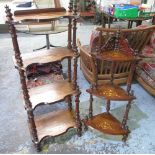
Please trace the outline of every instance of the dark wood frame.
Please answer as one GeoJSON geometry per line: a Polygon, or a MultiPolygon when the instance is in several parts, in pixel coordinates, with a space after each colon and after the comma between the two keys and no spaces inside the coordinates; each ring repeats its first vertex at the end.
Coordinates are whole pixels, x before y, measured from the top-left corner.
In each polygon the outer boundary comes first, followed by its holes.
{"type": "Polygon", "coordinates": [[[131,86],[133,77],[136,67],[137,63],[140,59],[137,54],[131,53],[125,53],[124,49],[119,45],[119,42],[122,41],[122,37],[120,37],[120,31],[121,30],[117,31],[116,36],[113,36],[107,41],[107,45],[101,50],[102,45],[101,47],[100,45],[98,52],[94,53],[91,54],[92,59],[91,66],[92,64],[93,78],[93,82],[90,87],[90,88],[86,90],[90,95],[90,98],[89,113],[85,120],[84,121],[85,127],[90,126],[104,133],[115,135],[123,135],[123,141],[126,141],[129,133],[130,133],[130,131],[127,125],[128,115],[132,102],[135,98],[135,97],[132,90],[131,91],[131,86]],[[125,62],[130,63],[129,68],[129,73],[127,81],[127,89],[125,90],[118,86],[119,85],[114,84],[114,71],[116,70],[119,63],[127,63],[125,62]],[[110,113],[110,109],[111,101],[127,101],[128,103],[125,110],[122,122],[120,122],[110,113]],[[106,67],[110,74],[110,79],[109,83],[100,85],[98,85],[98,79],[97,66],[99,58],[103,61],[107,62],[107,63],[106,67]],[[93,96],[104,98],[106,101],[106,112],[93,116],[93,96]],[[113,50],[111,49],[112,45],[114,45],[114,49],[113,50]]]}

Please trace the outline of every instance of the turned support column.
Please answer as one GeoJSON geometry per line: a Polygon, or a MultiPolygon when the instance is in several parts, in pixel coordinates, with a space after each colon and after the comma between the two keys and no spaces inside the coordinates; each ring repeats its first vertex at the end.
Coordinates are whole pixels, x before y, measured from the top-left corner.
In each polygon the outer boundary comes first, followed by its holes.
{"type": "Polygon", "coordinates": [[[107,100],[106,106],[106,110],[108,114],[110,110],[110,100],[107,100]]]}
{"type": "Polygon", "coordinates": [[[75,52],[77,52],[77,49],[76,38],[77,24],[77,19],[75,17],[73,20],[73,43],[72,47],[75,52]]]}
{"type": "Polygon", "coordinates": [[[32,138],[32,140],[37,148],[38,152],[40,150],[38,137],[37,134],[36,126],[34,120],[33,109],[32,104],[30,100],[30,98],[27,87],[25,72],[23,69],[23,62],[21,56],[17,39],[16,30],[13,23],[13,20],[11,11],[8,6],[5,6],[6,10],[7,22],[9,26],[9,31],[11,35],[13,46],[15,52],[15,56],[18,72],[19,70],[20,81],[23,93],[23,95],[25,103],[25,108],[27,112],[28,117],[29,127],[32,138]]]}
{"type": "Polygon", "coordinates": [[[127,126],[126,126],[128,118],[129,111],[131,108],[131,101],[129,101],[126,107],[126,108],[123,119],[122,124],[122,126],[125,130],[127,126]]]}
{"type": "Polygon", "coordinates": [[[81,120],[80,117],[79,108],[79,104],[80,100],[79,99],[81,93],[78,87],[77,91],[78,91],[75,97],[76,109],[76,122],[77,132],[78,136],[81,136],[82,126],[81,120]]]}
{"type": "Polygon", "coordinates": [[[72,89],[76,90],[77,88],[77,65],[78,67],[77,63],[78,59],[77,57],[78,56],[74,57],[73,62],[74,60],[74,68],[73,81],[73,86],[74,88],[72,89]]]}
{"type": "Polygon", "coordinates": [[[89,113],[89,118],[92,118],[93,116],[93,97],[91,93],[90,95],[90,99],[89,102],[90,100],[89,113]]]}
{"type": "Polygon", "coordinates": [[[68,30],[68,48],[71,49],[72,49],[72,18],[70,16],[69,18],[68,21],[69,19],[68,30]]]}

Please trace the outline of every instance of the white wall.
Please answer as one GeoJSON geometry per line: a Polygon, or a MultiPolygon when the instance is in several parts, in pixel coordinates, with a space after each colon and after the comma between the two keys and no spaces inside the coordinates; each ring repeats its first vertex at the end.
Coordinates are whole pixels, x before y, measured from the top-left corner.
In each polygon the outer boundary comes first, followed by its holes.
{"type": "Polygon", "coordinates": [[[155,0],[148,0],[147,4],[152,5],[155,3],[155,0]]]}
{"type": "Polygon", "coordinates": [[[65,7],[68,11],[69,1],[71,0],[61,0],[61,2],[64,8],[65,7]]]}

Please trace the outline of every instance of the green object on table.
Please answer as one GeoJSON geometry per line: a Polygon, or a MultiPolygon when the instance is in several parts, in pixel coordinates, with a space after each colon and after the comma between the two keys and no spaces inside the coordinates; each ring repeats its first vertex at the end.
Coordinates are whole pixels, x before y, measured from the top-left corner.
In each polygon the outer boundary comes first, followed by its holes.
{"type": "Polygon", "coordinates": [[[115,11],[114,16],[118,18],[137,18],[138,16],[138,8],[133,6],[132,7],[127,5],[128,6],[119,6],[115,7],[115,11]]]}
{"type": "Polygon", "coordinates": [[[145,12],[141,11],[140,10],[139,17],[148,17],[155,16],[155,12],[145,12]]]}

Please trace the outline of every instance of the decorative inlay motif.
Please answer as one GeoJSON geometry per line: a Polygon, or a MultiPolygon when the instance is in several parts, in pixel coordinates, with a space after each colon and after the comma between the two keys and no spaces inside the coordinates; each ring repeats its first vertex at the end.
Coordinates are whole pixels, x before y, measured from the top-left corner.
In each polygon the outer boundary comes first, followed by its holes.
{"type": "Polygon", "coordinates": [[[105,52],[101,53],[101,59],[107,59],[105,60],[112,59],[114,60],[112,61],[129,61],[133,59],[134,58],[133,55],[125,53],[126,52],[116,51],[107,51],[109,52],[105,52]]]}

